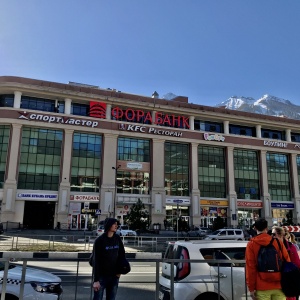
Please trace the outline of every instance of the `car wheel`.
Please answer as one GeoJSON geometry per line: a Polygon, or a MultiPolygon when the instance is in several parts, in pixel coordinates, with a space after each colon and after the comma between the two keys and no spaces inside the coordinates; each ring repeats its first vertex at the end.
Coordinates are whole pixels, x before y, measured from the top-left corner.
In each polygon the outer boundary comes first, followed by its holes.
{"type": "MultiPolygon", "coordinates": [[[[195,300],[218,300],[219,298],[218,299],[218,294],[216,294],[211,292],[208,292],[204,293],[196,297],[195,300]]],[[[220,300],[224,300],[223,297],[220,296],[220,300]]]]}

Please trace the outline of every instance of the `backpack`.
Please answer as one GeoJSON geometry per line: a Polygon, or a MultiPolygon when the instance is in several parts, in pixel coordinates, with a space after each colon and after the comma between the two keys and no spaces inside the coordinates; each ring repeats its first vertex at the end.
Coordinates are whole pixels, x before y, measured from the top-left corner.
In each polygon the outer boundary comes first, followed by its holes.
{"type": "Polygon", "coordinates": [[[300,295],[300,283],[299,285],[300,279],[300,271],[296,265],[294,263],[290,262],[284,262],[281,275],[281,284],[282,290],[286,297],[295,297],[300,295]]]}
{"type": "Polygon", "coordinates": [[[279,239],[273,238],[267,246],[261,246],[259,250],[258,255],[257,264],[258,272],[269,273],[281,272],[282,266],[282,260],[277,250],[273,244],[274,240],[276,240],[280,250],[281,248],[280,244],[278,240],[279,239]]]}

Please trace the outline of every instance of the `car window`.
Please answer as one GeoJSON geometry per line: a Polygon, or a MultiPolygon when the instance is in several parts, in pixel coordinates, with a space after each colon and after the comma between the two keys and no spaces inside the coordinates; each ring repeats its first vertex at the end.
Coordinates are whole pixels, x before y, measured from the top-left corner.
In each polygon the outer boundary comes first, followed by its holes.
{"type": "Polygon", "coordinates": [[[165,254],[165,258],[169,259],[173,259],[173,256],[174,244],[169,244],[166,250],[165,254]]]}
{"type": "Polygon", "coordinates": [[[226,235],[226,231],[221,231],[219,235],[221,236],[225,236],[226,235]]]}
{"type": "Polygon", "coordinates": [[[242,231],[241,230],[237,230],[235,231],[237,235],[241,235],[242,233],[242,231]]]}
{"type": "Polygon", "coordinates": [[[220,230],[217,230],[213,232],[212,235],[218,235],[220,232],[220,230]]]}
{"type": "MultiPolygon", "coordinates": [[[[214,248],[200,249],[200,251],[205,260],[206,259],[227,260],[235,259],[233,260],[245,260],[245,247],[233,248],[225,248],[219,247],[221,248],[214,248]]],[[[232,265],[234,267],[244,267],[244,263],[234,263],[236,264],[232,265]]],[[[231,263],[221,263],[223,264],[219,264],[221,266],[231,267],[231,263]]],[[[209,265],[214,266],[218,266],[217,262],[208,262],[209,265]]]]}
{"type": "Polygon", "coordinates": [[[228,230],[227,233],[229,235],[234,235],[234,230],[228,230]]]}
{"type": "Polygon", "coordinates": [[[124,230],[128,230],[129,229],[128,226],[124,225],[120,227],[122,228],[120,229],[124,230]]]}

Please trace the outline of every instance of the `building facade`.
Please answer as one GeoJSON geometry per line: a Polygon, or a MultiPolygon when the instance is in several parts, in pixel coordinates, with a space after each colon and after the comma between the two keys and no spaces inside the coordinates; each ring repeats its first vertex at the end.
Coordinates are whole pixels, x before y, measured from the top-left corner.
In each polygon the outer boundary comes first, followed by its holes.
{"type": "Polygon", "coordinates": [[[109,216],[116,216],[123,224],[132,205],[141,199],[150,215],[152,224],[166,222],[171,229],[179,216],[191,225],[210,226],[217,216],[222,217],[228,226],[250,226],[258,216],[264,217],[272,224],[281,224],[288,220],[300,224],[300,197],[299,193],[300,177],[300,121],[236,111],[188,103],[188,98],[180,96],[172,100],[158,99],[156,92],[153,98],[129,94],[114,90],[74,83],[64,84],[3,75],[0,79],[0,137],[2,141],[0,151],[0,222],[17,222],[28,228],[51,229],[57,226],[75,230],[86,229],[109,216]]]}

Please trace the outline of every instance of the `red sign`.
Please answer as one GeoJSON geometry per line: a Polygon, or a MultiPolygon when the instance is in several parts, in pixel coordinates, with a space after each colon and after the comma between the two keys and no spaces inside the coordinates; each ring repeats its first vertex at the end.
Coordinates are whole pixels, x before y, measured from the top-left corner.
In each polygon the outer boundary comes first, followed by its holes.
{"type": "Polygon", "coordinates": [[[100,102],[90,102],[90,114],[89,112],[90,117],[93,117],[105,119],[106,117],[106,103],[100,102]]]}
{"type": "Polygon", "coordinates": [[[289,232],[300,232],[300,226],[283,226],[284,229],[288,229],[289,232]]]}
{"type": "Polygon", "coordinates": [[[153,120],[151,111],[145,112],[141,110],[136,110],[129,108],[125,110],[118,107],[114,107],[111,112],[112,117],[118,120],[124,121],[124,117],[126,121],[133,121],[137,123],[144,123],[148,122],[154,124],[172,127],[177,127],[190,128],[189,121],[189,117],[172,115],[164,114],[161,112],[156,112],[153,120]]]}
{"type": "Polygon", "coordinates": [[[244,207],[248,207],[261,208],[263,207],[262,202],[258,202],[246,201],[242,201],[238,200],[237,202],[237,206],[244,207]]]}

